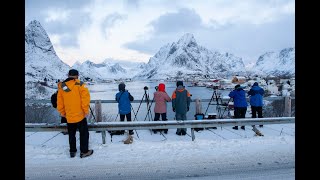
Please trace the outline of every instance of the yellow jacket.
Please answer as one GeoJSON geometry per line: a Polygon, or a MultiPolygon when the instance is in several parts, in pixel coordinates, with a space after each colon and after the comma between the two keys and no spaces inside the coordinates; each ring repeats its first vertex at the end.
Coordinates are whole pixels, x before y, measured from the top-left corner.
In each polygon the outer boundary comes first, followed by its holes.
{"type": "Polygon", "coordinates": [[[68,123],[75,123],[79,122],[89,113],[90,97],[89,91],[85,83],[84,83],[78,79],[68,78],[63,82],[58,84],[57,108],[57,109],[61,115],[66,117],[68,123]]]}

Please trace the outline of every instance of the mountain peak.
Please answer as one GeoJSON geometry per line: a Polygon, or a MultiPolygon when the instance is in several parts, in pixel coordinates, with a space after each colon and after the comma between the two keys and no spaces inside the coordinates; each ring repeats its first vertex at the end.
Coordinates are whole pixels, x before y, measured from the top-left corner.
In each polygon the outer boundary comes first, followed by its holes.
{"type": "Polygon", "coordinates": [[[44,29],[41,25],[39,21],[35,20],[32,20],[28,25],[25,30],[25,39],[26,43],[28,46],[28,48],[36,48],[40,50],[45,53],[51,53],[55,55],[56,55],[56,53],[51,42],[49,37],[44,29]]]}
{"type": "Polygon", "coordinates": [[[177,44],[182,45],[190,45],[188,44],[193,45],[197,45],[196,41],[193,35],[194,34],[188,33],[184,34],[178,41],[177,44]]]}

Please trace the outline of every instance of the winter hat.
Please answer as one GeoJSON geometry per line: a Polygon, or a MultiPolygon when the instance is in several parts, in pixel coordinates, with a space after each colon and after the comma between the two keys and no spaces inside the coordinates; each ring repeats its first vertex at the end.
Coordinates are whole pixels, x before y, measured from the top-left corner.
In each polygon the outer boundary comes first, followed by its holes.
{"type": "Polygon", "coordinates": [[[238,83],[234,88],[236,89],[240,88],[240,85],[238,83]]]}
{"type": "Polygon", "coordinates": [[[158,85],[158,90],[164,92],[165,92],[165,84],[161,83],[158,85]]]}
{"type": "Polygon", "coordinates": [[[252,85],[254,86],[258,86],[258,82],[256,82],[252,85]]]}
{"type": "Polygon", "coordinates": [[[120,83],[118,87],[119,91],[124,91],[125,89],[125,85],[122,81],[122,83],[120,83]]]}
{"type": "Polygon", "coordinates": [[[181,81],[177,81],[176,85],[178,88],[179,85],[183,86],[183,82],[181,81]]]}
{"type": "Polygon", "coordinates": [[[69,71],[68,75],[71,76],[78,76],[79,74],[79,73],[76,69],[73,69],[69,70],[69,71]]]}

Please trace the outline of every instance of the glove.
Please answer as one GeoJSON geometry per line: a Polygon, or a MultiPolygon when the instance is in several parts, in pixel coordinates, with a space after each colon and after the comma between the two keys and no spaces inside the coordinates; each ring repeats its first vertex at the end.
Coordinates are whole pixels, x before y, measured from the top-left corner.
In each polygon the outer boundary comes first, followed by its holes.
{"type": "Polygon", "coordinates": [[[187,107],[187,111],[189,111],[189,107],[187,107]]]}
{"type": "Polygon", "coordinates": [[[174,111],[172,112],[175,112],[175,108],[171,109],[174,111]]]}

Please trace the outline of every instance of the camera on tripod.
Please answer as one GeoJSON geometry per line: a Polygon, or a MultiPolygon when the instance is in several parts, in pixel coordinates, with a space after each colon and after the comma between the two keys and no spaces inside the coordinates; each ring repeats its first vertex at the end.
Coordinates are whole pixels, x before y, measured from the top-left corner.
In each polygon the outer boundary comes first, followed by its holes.
{"type": "Polygon", "coordinates": [[[216,90],[220,87],[215,85],[211,87],[214,88],[212,89],[216,90]]]}
{"type": "Polygon", "coordinates": [[[145,91],[149,89],[148,88],[146,85],[144,88],[145,91]]]}

